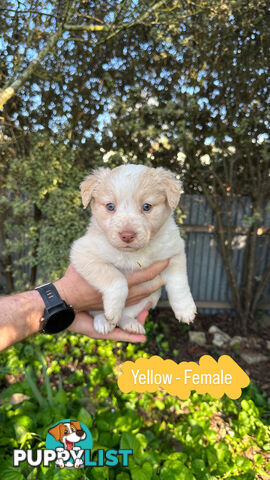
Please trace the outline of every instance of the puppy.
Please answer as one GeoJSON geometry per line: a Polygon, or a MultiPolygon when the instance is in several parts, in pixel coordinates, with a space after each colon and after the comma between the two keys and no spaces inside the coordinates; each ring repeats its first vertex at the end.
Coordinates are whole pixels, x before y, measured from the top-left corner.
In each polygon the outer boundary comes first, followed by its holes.
{"type": "MultiPolygon", "coordinates": [[[[172,214],[179,201],[181,189],[181,182],[175,178],[173,173],[162,168],[151,168],[141,165],[126,164],[113,169],[99,168],[86,177],[81,184],[81,195],[84,208],[91,202],[92,214],[90,224],[84,236],[73,242],[69,259],[77,271],[93,286],[102,293],[103,298],[104,312],[89,312],[94,318],[94,327],[99,333],[106,334],[117,326],[130,332],[144,334],[145,330],[136,318],[150,301],[152,309],[156,306],[161,293],[160,289],[135,305],[124,307],[128,293],[128,286],[124,274],[146,267],[158,261],[170,258],[170,263],[161,275],[166,288],[170,304],[177,319],[188,324],[193,320],[196,313],[196,307],[189,288],[186,270],[186,259],[183,240],[172,214]]],[[[145,282],[146,291],[151,282],[145,282]]]]}

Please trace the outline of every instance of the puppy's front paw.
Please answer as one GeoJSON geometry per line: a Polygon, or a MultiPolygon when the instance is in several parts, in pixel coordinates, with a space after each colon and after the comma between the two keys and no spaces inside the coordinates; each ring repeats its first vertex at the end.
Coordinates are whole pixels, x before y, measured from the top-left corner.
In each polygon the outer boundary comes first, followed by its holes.
{"type": "Polygon", "coordinates": [[[179,321],[187,324],[191,323],[194,319],[197,312],[196,306],[192,299],[192,302],[191,302],[187,304],[178,305],[177,307],[174,306],[173,308],[175,316],[179,321]]]}
{"type": "Polygon", "coordinates": [[[107,321],[104,315],[105,314],[98,314],[94,319],[94,327],[97,332],[101,334],[106,334],[113,330],[115,327],[116,326],[112,324],[107,321]]]}
{"type": "Polygon", "coordinates": [[[114,327],[118,324],[121,318],[125,303],[128,293],[128,288],[126,280],[114,282],[104,293],[103,296],[104,314],[108,322],[114,327]]]}
{"type": "Polygon", "coordinates": [[[142,324],[135,319],[131,318],[125,318],[125,317],[121,319],[119,323],[119,327],[131,333],[144,334],[145,334],[145,330],[142,324]]]}

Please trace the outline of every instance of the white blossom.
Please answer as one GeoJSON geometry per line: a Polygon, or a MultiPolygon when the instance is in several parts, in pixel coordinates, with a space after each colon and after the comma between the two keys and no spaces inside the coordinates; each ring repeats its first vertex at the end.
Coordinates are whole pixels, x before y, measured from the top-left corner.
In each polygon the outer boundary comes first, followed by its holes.
{"type": "Polygon", "coordinates": [[[103,157],[103,162],[105,163],[109,163],[107,162],[111,159],[109,158],[117,152],[114,151],[110,151],[106,153],[103,157]]]}
{"type": "Polygon", "coordinates": [[[200,157],[201,164],[204,165],[209,165],[211,163],[210,156],[208,154],[204,154],[204,155],[200,157]]]}
{"type": "Polygon", "coordinates": [[[181,152],[178,152],[177,157],[177,161],[181,164],[179,165],[183,166],[186,158],[186,156],[183,152],[179,151],[181,152]]]}
{"type": "Polygon", "coordinates": [[[259,134],[257,138],[257,143],[262,144],[267,138],[268,137],[267,134],[259,134]]]}
{"type": "Polygon", "coordinates": [[[158,102],[157,98],[153,97],[150,97],[147,102],[147,104],[151,106],[155,106],[158,107],[159,105],[159,100],[158,102]]]}

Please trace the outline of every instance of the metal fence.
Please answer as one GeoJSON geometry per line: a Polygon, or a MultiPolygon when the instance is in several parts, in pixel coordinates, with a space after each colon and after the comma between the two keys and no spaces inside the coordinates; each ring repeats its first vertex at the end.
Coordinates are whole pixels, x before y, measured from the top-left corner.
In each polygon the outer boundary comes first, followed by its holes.
{"type": "MultiPolygon", "coordinates": [[[[183,195],[180,202],[180,207],[184,217],[183,227],[186,247],[188,275],[190,287],[199,312],[204,313],[216,313],[224,310],[231,309],[231,292],[227,281],[225,269],[220,255],[218,251],[214,234],[216,221],[214,213],[203,195],[183,195]]],[[[233,263],[237,276],[237,280],[239,285],[244,265],[244,248],[246,240],[245,229],[245,217],[251,214],[251,203],[249,197],[242,197],[233,201],[232,216],[232,221],[235,233],[233,241],[233,263]]],[[[266,227],[270,227],[270,209],[265,207],[263,217],[264,227],[259,231],[256,255],[256,279],[260,277],[266,266],[270,264],[269,231],[266,227]]],[[[268,285],[263,294],[259,307],[270,311],[270,285],[268,285]]],[[[164,291],[161,300],[161,305],[168,302],[164,291]]]]}
{"type": "MultiPolygon", "coordinates": [[[[181,211],[184,218],[182,229],[184,233],[188,272],[189,284],[199,312],[204,313],[214,313],[231,309],[231,292],[228,284],[224,266],[216,244],[216,239],[214,234],[216,221],[214,213],[203,195],[182,195],[180,202],[181,211]]],[[[233,248],[233,262],[239,285],[244,265],[244,248],[246,240],[245,229],[245,216],[251,215],[251,203],[249,197],[241,197],[233,200],[232,218],[235,234],[233,248]]],[[[270,222],[270,209],[265,207],[263,214],[263,226],[260,230],[258,237],[256,256],[256,278],[259,278],[265,269],[270,263],[270,238],[269,234],[270,222]]],[[[270,283],[265,289],[259,307],[266,310],[270,311],[270,283]]],[[[169,304],[164,290],[159,305],[169,304]]],[[[0,277],[0,287],[5,288],[5,282],[0,277]]]]}

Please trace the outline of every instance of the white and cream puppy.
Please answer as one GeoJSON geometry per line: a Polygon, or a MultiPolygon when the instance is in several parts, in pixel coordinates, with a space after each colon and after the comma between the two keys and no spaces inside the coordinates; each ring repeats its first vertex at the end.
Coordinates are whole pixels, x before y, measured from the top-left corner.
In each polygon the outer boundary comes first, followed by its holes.
{"type": "Polygon", "coordinates": [[[144,327],[135,319],[150,301],[152,308],[156,306],[161,293],[160,289],[135,305],[125,307],[128,290],[125,274],[148,266],[155,262],[170,258],[170,263],[161,275],[166,288],[170,304],[178,320],[187,323],[192,321],[196,313],[196,308],[188,284],[184,243],[173,217],[173,212],[179,201],[181,189],[181,182],[175,178],[173,173],[162,168],[151,168],[141,165],[126,164],[113,169],[99,168],[86,177],[81,184],[81,193],[84,209],[91,201],[92,215],[90,224],[84,236],[73,242],[69,259],[77,271],[93,286],[102,293],[103,298],[104,312],[89,312],[94,318],[94,328],[100,333],[106,334],[117,325],[128,332],[144,333],[144,327]]]}

